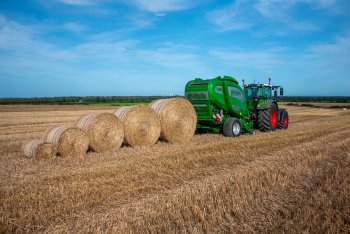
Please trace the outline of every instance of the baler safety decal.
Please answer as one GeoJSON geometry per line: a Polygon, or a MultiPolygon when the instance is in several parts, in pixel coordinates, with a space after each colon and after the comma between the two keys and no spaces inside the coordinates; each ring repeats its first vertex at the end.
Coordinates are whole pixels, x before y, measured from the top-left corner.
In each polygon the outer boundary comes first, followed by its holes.
{"type": "Polygon", "coordinates": [[[216,123],[220,123],[222,121],[222,117],[224,117],[220,114],[218,114],[214,113],[213,115],[213,119],[214,118],[216,123]]]}

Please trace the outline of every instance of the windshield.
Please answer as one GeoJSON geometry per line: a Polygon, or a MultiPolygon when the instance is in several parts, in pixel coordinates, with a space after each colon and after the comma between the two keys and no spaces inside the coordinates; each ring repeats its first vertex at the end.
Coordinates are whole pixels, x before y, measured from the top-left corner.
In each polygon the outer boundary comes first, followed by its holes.
{"type": "Polygon", "coordinates": [[[267,99],[271,99],[271,89],[272,88],[268,87],[263,88],[265,89],[265,98],[267,99]]]}
{"type": "Polygon", "coordinates": [[[271,99],[271,95],[272,95],[270,87],[248,87],[250,88],[246,88],[246,94],[248,99],[251,99],[265,97],[267,99],[271,99]]]}
{"type": "Polygon", "coordinates": [[[246,88],[246,94],[248,99],[252,99],[262,95],[262,92],[260,88],[256,87],[248,87],[250,88],[246,88]]]}
{"type": "Polygon", "coordinates": [[[254,97],[253,90],[252,88],[247,88],[246,91],[247,89],[246,94],[248,99],[252,99],[254,97]]]}

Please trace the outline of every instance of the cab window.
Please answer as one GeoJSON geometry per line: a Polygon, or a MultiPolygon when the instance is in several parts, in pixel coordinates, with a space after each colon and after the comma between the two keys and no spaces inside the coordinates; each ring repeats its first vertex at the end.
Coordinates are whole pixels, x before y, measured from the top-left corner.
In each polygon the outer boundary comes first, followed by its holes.
{"type": "Polygon", "coordinates": [[[248,88],[247,91],[247,93],[246,94],[248,98],[253,98],[254,94],[253,96],[253,89],[252,88],[248,88]]]}
{"type": "Polygon", "coordinates": [[[269,88],[265,88],[265,98],[270,99],[271,99],[271,88],[267,87],[269,88]]]}
{"type": "Polygon", "coordinates": [[[256,96],[258,97],[262,97],[262,90],[263,92],[262,88],[258,88],[258,91],[256,96]]]}

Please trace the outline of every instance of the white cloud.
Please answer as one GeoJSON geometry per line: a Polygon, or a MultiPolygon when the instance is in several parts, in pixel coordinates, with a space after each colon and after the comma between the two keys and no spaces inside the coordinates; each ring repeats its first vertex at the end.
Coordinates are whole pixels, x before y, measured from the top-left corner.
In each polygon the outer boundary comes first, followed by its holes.
{"type": "Polygon", "coordinates": [[[146,49],[148,50],[142,50],[136,51],[136,57],[141,61],[155,65],[159,65],[163,67],[180,68],[182,69],[187,68],[193,68],[197,70],[201,67],[203,67],[201,60],[196,54],[188,51],[179,50],[175,48],[169,47],[165,47],[163,48],[158,48],[154,50],[146,49]]]}
{"type": "MultiPolygon", "coordinates": [[[[201,59],[195,53],[196,48],[189,45],[180,45],[172,43],[162,43],[152,48],[139,48],[141,41],[130,39],[122,39],[118,31],[107,32],[101,35],[94,37],[87,37],[86,41],[75,46],[68,47],[63,47],[51,43],[44,39],[40,33],[40,28],[29,25],[24,25],[10,21],[5,18],[0,16],[0,73],[10,77],[27,77],[32,78],[36,76],[45,77],[55,77],[59,80],[60,74],[66,78],[69,74],[78,74],[84,71],[87,79],[89,76],[87,70],[95,74],[102,72],[106,69],[112,74],[128,74],[130,75],[143,73],[137,68],[147,69],[151,68],[155,71],[163,68],[170,69],[178,69],[179,72],[191,72],[195,71],[200,72],[204,66],[201,59]]],[[[73,24],[66,24],[72,29],[76,30],[80,28],[73,24]]]]}
{"type": "Polygon", "coordinates": [[[124,2],[135,6],[142,10],[143,10],[156,13],[161,13],[173,11],[177,11],[187,9],[199,4],[201,1],[196,0],[192,1],[184,0],[163,0],[159,1],[147,0],[132,0],[126,1],[128,0],[121,0],[124,2]]]}
{"type": "Polygon", "coordinates": [[[141,64],[144,66],[154,66],[160,68],[173,68],[201,70],[205,66],[202,62],[202,60],[194,51],[196,48],[190,45],[184,45],[171,43],[167,43],[151,49],[149,48],[141,48],[137,47],[142,43],[139,41],[130,39],[126,40],[113,42],[104,42],[100,40],[88,42],[88,43],[81,44],[71,49],[71,51],[83,60],[89,60],[90,57],[96,62],[101,62],[105,64],[122,66],[128,64],[141,64]]]}
{"type": "Polygon", "coordinates": [[[58,1],[65,4],[72,5],[82,6],[91,5],[95,5],[96,2],[92,0],[56,0],[58,1]]]}
{"type": "Polygon", "coordinates": [[[121,41],[112,42],[96,41],[92,41],[80,44],[70,49],[79,59],[81,61],[90,61],[88,60],[99,62],[103,62],[107,64],[118,62],[120,63],[129,62],[132,58],[131,54],[135,47],[139,42],[135,40],[123,40],[121,41]]]}
{"type": "Polygon", "coordinates": [[[210,51],[210,55],[216,59],[223,62],[234,69],[242,68],[252,70],[264,71],[263,72],[272,70],[277,67],[285,63],[285,60],[283,55],[283,51],[285,51],[285,48],[277,48],[261,50],[257,50],[253,51],[236,49],[225,49],[221,48],[215,49],[210,51]]]}
{"type": "Polygon", "coordinates": [[[157,15],[155,16],[161,17],[166,16],[166,13],[160,12],[155,14],[157,15]]]}
{"type": "Polygon", "coordinates": [[[336,4],[337,0],[307,0],[307,2],[317,4],[321,7],[328,7],[332,6],[336,4]]]}
{"type": "Polygon", "coordinates": [[[30,46],[31,42],[30,34],[32,33],[33,29],[29,27],[26,27],[13,21],[8,20],[2,16],[0,14],[0,49],[5,49],[5,50],[25,48],[29,46],[30,46]]]}
{"type": "Polygon", "coordinates": [[[282,1],[278,0],[258,0],[256,4],[255,5],[255,9],[264,17],[268,19],[277,20],[281,20],[285,22],[292,21],[296,21],[292,16],[292,9],[298,5],[306,4],[312,6],[316,8],[328,8],[333,6],[336,2],[336,0],[286,0],[282,1]]]}
{"type": "MultiPolygon", "coordinates": [[[[107,5],[114,2],[129,5],[136,7],[141,10],[154,13],[158,15],[162,15],[167,12],[185,10],[208,1],[210,0],[152,0],[54,0],[57,2],[64,4],[75,6],[103,6],[107,8],[107,5]]],[[[47,3],[42,3],[45,4],[47,3]]]]}
{"type": "Polygon", "coordinates": [[[240,1],[236,1],[231,4],[223,8],[212,11],[207,14],[207,19],[213,23],[218,26],[220,32],[221,31],[240,30],[249,28],[252,24],[251,25],[250,20],[247,20],[245,15],[247,11],[241,8],[243,7],[247,8],[246,7],[244,2],[240,1]]]}
{"type": "MultiPolygon", "coordinates": [[[[153,15],[142,13],[136,13],[134,14],[130,14],[127,18],[127,22],[135,29],[145,28],[151,26],[157,19],[157,17],[153,15]]],[[[130,28],[129,26],[129,30],[132,30],[131,26],[130,28]]]]}
{"type": "Polygon", "coordinates": [[[335,9],[336,4],[336,0],[258,0],[254,1],[244,0],[234,0],[232,3],[218,9],[213,10],[207,13],[207,19],[215,25],[219,31],[245,30],[258,25],[259,26],[261,22],[266,22],[266,20],[280,27],[272,27],[278,34],[286,34],[286,31],[290,30],[297,31],[312,31],[319,30],[319,25],[306,18],[297,18],[294,11],[297,6],[307,5],[315,10],[324,10],[335,9]]]}
{"type": "Polygon", "coordinates": [[[313,45],[307,50],[306,54],[303,55],[302,59],[307,65],[311,71],[315,71],[317,72],[322,71],[335,74],[349,74],[350,70],[350,31],[347,31],[342,35],[335,37],[333,42],[324,42],[313,45]]]}
{"type": "MultiPolygon", "coordinates": [[[[324,43],[320,43],[311,47],[311,52],[316,53],[325,53],[342,55],[345,57],[350,56],[350,31],[349,31],[344,34],[345,35],[335,37],[334,42],[324,43]]],[[[350,60],[346,59],[349,63],[350,61],[350,60]]]]}
{"type": "Polygon", "coordinates": [[[280,1],[276,0],[258,0],[255,6],[255,9],[264,17],[268,19],[275,20],[285,20],[285,18],[291,19],[288,13],[288,10],[294,5],[293,0],[280,1]]]}
{"type": "Polygon", "coordinates": [[[49,60],[70,60],[74,58],[74,56],[71,52],[66,49],[60,49],[50,44],[39,39],[40,37],[40,32],[36,31],[38,30],[35,26],[27,25],[23,25],[0,16],[0,49],[5,53],[16,54],[17,57],[23,57],[34,59],[40,59],[44,61],[49,60]]]}
{"type": "Polygon", "coordinates": [[[88,26],[81,24],[72,22],[68,22],[64,24],[63,27],[68,30],[74,32],[79,32],[86,31],[88,28],[88,26]]]}

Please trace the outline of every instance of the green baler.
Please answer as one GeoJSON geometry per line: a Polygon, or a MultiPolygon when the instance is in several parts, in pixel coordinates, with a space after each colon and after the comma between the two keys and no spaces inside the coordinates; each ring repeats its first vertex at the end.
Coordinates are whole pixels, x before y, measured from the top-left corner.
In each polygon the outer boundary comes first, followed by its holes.
{"type": "Polygon", "coordinates": [[[250,133],[255,133],[254,127],[264,131],[274,131],[277,127],[284,128],[288,127],[288,115],[287,111],[283,109],[279,109],[276,100],[276,90],[281,86],[261,85],[245,85],[243,90],[235,78],[227,76],[205,80],[198,78],[187,83],[185,90],[185,96],[193,105],[197,114],[197,128],[199,131],[203,130],[217,132],[222,132],[227,136],[239,136],[241,132],[250,133]],[[271,97],[272,89],[275,90],[275,98],[271,97]],[[283,117],[287,122],[283,124],[283,117]],[[270,96],[267,94],[270,90],[270,96]]]}

